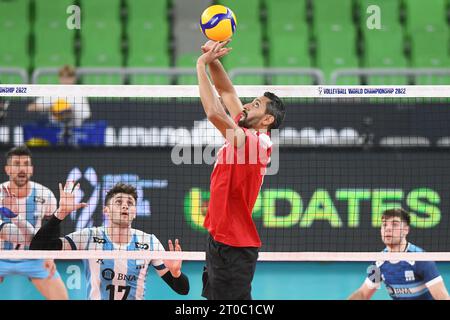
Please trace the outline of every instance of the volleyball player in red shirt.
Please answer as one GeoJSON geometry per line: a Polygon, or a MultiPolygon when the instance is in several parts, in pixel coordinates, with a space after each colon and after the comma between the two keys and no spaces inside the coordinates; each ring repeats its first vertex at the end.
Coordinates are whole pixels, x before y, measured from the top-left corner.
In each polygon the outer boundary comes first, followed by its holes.
{"type": "Polygon", "coordinates": [[[251,285],[261,242],[251,215],[269,162],[272,149],[270,130],[278,128],[283,120],[285,112],[283,102],[275,95],[268,92],[243,106],[227,74],[218,59],[229,53],[231,49],[224,46],[229,42],[215,42],[209,41],[202,47],[203,53],[197,60],[197,73],[202,104],[209,121],[217,128],[226,139],[224,146],[219,150],[211,177],[210,200],[204,225],[209,234],[206,252],[206,270],[204,276],[203,296],[210,300],[225,299],[251,299],[251,285]],[[208,64],[210,74],[221,100],[216,95],[206,70],[208,64]]]}

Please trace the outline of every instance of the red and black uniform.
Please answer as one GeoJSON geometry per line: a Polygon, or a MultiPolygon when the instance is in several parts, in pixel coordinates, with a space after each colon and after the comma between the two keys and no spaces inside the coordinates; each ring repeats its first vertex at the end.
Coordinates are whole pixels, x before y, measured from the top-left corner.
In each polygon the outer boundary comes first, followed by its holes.
{"type": "MultiPolygon", "coordinates": [[[[209,233],[206,255],[207,265],[207,278],[205,278],[204,296],[210,299],[251,299],[251,285],[261,242],[255,225],[252,218],[252,211],[261,187],[272,150],[272,143],[268,134],[242,128],[246,136],[245,144],[239,148],[234,147],[227,140],[218,153],[216,162],[211,176],[210,199],[208,210],[204,224],[209,233]]],[[[241,115],[235,118],[236,123],[241,115]]]]}

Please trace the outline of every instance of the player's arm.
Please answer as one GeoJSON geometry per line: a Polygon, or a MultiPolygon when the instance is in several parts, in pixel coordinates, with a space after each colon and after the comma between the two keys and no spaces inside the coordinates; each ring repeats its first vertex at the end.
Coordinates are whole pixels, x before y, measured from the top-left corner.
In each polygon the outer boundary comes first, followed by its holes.
{"type": "Polygon", "coordinates": [[[0,223],[0,239],[2,240],[27,246],[29,245],[33,237],[34,233],[34,228],[28,222],[25,221],[25,224],[27,224],[31,227],[29,229],[26,225],[22,228],[19,228],[17,224],[11,222],[7,222],[0,223]]]}
{"type": "MultiPolygon", "coordinates": [[[[162,263],[161,263],[155,267],[158,274],[174,291],[181,295],[188,295],[190,287],[189,281],[186,275],[182,273],[181,269],[182,261],[180,260],[166,260],[162,263]]],[[[177,238],[175,241],[175,247],[170,239],[169,241],[169,251],[181,252],[181,247],[177,238]]]]}
{"type": "Polygon", "coordinates": [[[227,43],[221,43],[217,42],[212,49],[200,56],[197,62],[197,73],[199,85],[200,96],[204,110],[208,119],[233,146],[240,147],[245,143],[245,132],[235,123],[231,117],[227,115],[214,91],[214,89],[211,83],[206,70],[206,66],[214,60],[225,55],[229,52],[229,49],[222,47],[227,43]]]}
{"type": "MultiPolygon", "coordinates": [[[[209,63],[209,69],[212,80],[215,87],[219,95],[222,99],[225,106],[233,119],[239,114],[243,111],[243,106],[230,79],[223,66],[219,59],[216,59],[209,63]]],[[[212,41],[208,41],[202,48],[203,53],[205,53],[212,49],[215,43],[212,41]]]]}
{"type": "Polygon", "coordinates": [[[434,261],[417,261],[416,264],[416,272],[423,277],[426,286],[429,290],[430,293],[435,300],[446,300],[450,299],[442,277],[440,274],[434,261]]]}
{"type": "Polygon", "coordinates": [[[59,208],[54,215],[52,215],[48,222],[43,225],[32,239],[30,247],[31,250],[59,250],[63,249],[66,250],[77,249],[70,237],[59,238],[59,228],[61,223],[67,215],[74,211],[87,206],[87,203],[76,203],[74,193],[79,188],[79,184],[75,185],[75,188],[73,182],[66,182],[63,190],[61,183],[59,184],[60,198],[59,208]]]}
{"type": "Polygon", "coordinates": [[[450,300],[450,297],[447,290],[443,280],[442,281],[442,278],[438,281],[431,285],[427,285],[430,292],[430,293],[435,300],[450,300]]]}
{"type": "Polygon", "coordinates": [[[0,218],[6,218],[10,219],[10,223],[3,223],[0,232],[0,239],[25,245],[29,245],[32,238],[35,233],[35,229],[34,226],[18,214],[19,210],[17,197],[11,192],[10,188],[2,185],[0,191],[0,218]]]}
{"type": "Polygon", "coordinates": [[[370,300],[371,298],[375,293],[377,289],[377,288],[369,279],[365,279],[367,280],[362,284],[360,288],[359,288],[351,294],[348,298],[348,300],[370,300]],[[368,281],[372,283],[370,285],[368,281]]]}

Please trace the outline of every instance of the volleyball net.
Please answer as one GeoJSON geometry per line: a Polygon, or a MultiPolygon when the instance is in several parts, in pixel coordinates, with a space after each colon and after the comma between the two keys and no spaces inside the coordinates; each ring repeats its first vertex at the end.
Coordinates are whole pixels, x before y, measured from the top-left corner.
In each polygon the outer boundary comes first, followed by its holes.
{"type": "MultiPolygon", "coordinates": [[[[450,167],[450,87],[440,86],[373,87],[365,86],[236,86],[238,94],[245,103],[267,91],[277,94],[286,104],[286,117],[280,129],[270,132],[274,145],[270,164],[253,211],[253,219],[263,242],[259,260],[304,261],[370,261],[390,258],[414,260],[450,261],[449,195],[450,167]],[[385,246],[381,239],[380,227],[383,211],[401,207],[412,215],[408,240],[425,249],[427,253],[379,253],[385,246]]],[[[13,147],[25,144],[31,148],[33,169],[31,180],[47,187],[59,198],[58,182],[73,181],[81,183],[75,201],[86,202],[88,206],[70,214],[61,225],[61,236],[92,227],[99,227],[105,224],[103,209],[106,193],[118,182],[133,184],[138,192],[137,215],[132,227],[156,236],[166,249],[168,239],[179,239],[184,252],[135,251],[119,250],[38,251],[14,250],[15,245],[3,238],[0,259],[43,258],[71,259],[94,258],[181,258],[185,260],[203,260],[207,234],[203,224],[208,207],[210,179],[218,150],[225,140],[207,119],[201,105],[197,86],[79,86],[1,85],[0,90],[0,149],[4,154],[13,147]]],[[[36,193],[19,206],[20,214],[38,228],[42,218],[49,213],[48,199],[36,193]]],[[[2,223],[12,222],[7,216],[1,216],[2,223]]],[[[8,181],[11,177],[3,173],[2,181],[8,181]]]]}

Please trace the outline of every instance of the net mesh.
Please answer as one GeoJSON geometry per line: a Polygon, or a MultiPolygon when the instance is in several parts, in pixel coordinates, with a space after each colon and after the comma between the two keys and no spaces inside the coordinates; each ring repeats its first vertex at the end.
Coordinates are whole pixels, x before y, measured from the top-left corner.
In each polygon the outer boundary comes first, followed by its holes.
{"type": "MultiPolygon", "coordinates": [[[[429,253],[408,255],[408,259],[450,260],[448,197],[450,131],[448,125],[450,118],[448,88],[443,86],[413,87],[277,87],[237,86],[238,93],[245,103],[270,90],[285,101],[287,113],[283,126],[270,134],[274,143],[272,159],[253,210],[253,219],[263,242],[259,260],[334,261],[370,261],[386,257],[380,231],[382,214],[385,210],[402,207],[412,215],[408,240],[425,249],[429,253]]],[[[203,260],[207,233],[203,226],[209,200],[210,179],[218,149],[225,143],[218,130],[207,120],[198,96],[198,86],[21,86],[4,86],[0,88],[1,121],[0,126],[0,149],[4,153],[14,146],[25,144],[31,147],[33,170],[31,180],[48,188],[55,196],[45,193],[24,197],[18,212],[38,230],[42,220],[53,213],[59,196],[58,183],[73,181],[81,184],[75,195],[76,202],[86,202],[88,206],[68,215],[61,225],[60,236],[107,224],[103,210],[106,193],[118,182],[130,183],[137,188],[138,198],[133,228],[155,236],[167,251],[167,240],[180,239],[183,253],[149,251],[135,253],[124,247],[108,253],[100,245],[95,252],[79,245],[76,252],[10,250],[27,248],[28,243],[18,246],[3,236],[0,259],[39,257],[74,259],[85,258],[181,257],[186,260],[203,260]]],[[[19,164],[15,171],[2,180],[24,179],[19,164]]],[[[3,231],[15,221],[2,215],[3,231]]],[[[395,253],[397,258],[405,258],[406,253],[395,253]]],[[[88,235],[83,241],[93,241],[88,235]]]]}

